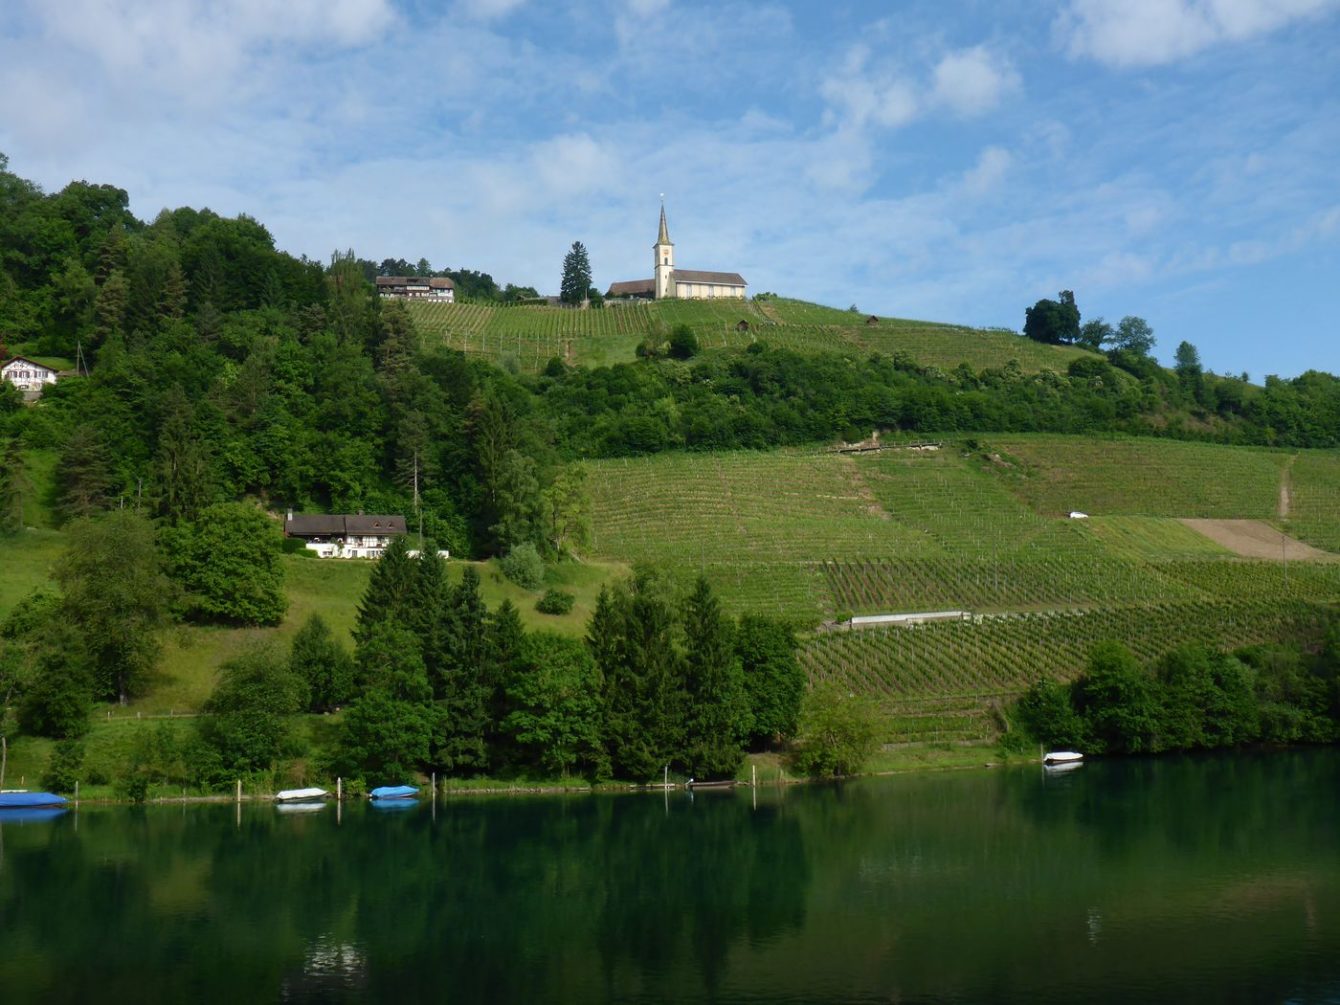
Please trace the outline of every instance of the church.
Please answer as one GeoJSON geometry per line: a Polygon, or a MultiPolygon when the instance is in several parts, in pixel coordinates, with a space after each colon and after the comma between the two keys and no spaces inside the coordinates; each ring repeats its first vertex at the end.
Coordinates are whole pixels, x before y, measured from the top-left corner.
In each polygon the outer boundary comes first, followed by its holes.
{"type": "Polygon", "coordinates": [[[607,298],[640,299],[705,299],[746,298],[746,281],[737,273],[676,269],[674,262],[674,247],[669,238],[665,210],[662,204],[658,237],[654,247],[654,278],[613,283],[606,294],[607,298]]]}

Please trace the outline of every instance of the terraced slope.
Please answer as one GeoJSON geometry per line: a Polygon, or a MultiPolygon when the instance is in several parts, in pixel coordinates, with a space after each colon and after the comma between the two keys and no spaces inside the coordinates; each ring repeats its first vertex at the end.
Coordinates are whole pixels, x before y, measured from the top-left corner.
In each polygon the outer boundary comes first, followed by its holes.
{"type": "Polygon", "coordinates": [[[420,332],[426,339],[532,373],[556,356],[571,364],[598,365],[634,360],[636,344],[653,328],[690,327],[705,349],[741,348],[757,341],[802,352],[904,353],[919,364],[950,370],[965,362],[975,371],[1016,360],[1025,373],[1049,369],[1063,373],[1072,360],[1091,354],[1076,348],[1041,345],[1005,331],[975,329],[923,321],[885,318],[868,325],[864,315],[794,300],[774,299],[763,301],[662,301],[612,306],[598,310],[468,304],[409,303],[409,308],[420,332]]]}
{"type": "MultiPolygon", "coordinates": [[[[787,615],[805,624],[856,614],[950,610],[971,611],[969,621],[815,635],[804,653],[810,674],[883,696],[893,724],[890,740],[926,734],[956,740],[994,727],[991,705],[1016,693],[1040,673],[1069,679],[1081,670],[1092,642],[1117,637],[1146,657],[1191,640],[1229,646],[1284,639],[1326,603],[1340,603],[1340,557],[1285,562],[1241,558],[1178,519],[1190,515],[1270,520],[1290,453],[1153,440],[1095,441],[1072,436],[992,437],[988,444],[947,441],[939,451],[896,449],[862,455],[795,451],[668,456],[591,464],[596,553],[609,559],[649,561],[713,579],[731,608],[787,615]],[[1090,513],[1083,521],[1065,516],[1073,507],[1090,513]]],[[[1288,473],[1313,538],[1340,537],[1324,501],[1336,469],[1328,457],[1298,458],[1288,473]]]]}

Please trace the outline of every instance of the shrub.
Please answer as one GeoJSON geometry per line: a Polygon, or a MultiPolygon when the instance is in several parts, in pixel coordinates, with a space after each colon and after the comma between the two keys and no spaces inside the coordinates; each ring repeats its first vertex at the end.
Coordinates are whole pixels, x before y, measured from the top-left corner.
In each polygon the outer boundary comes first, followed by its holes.
{"type": "Polygon", "coordinates": [[[541,613],[558,616],[568,614],[573,608],[575,601],[575,596],[568,592],[555,589],[548,589],[535,606],[537,611],[541,613]]]}
{"type": "Polygon", "coordinates": [[[526,589],[536,590],[542,585],[545,572],[545,565],[535,546],[528,542],[511,547],[509,552],[501,561],[502,572],[507,579],[526,589]]]}
{"type": "Polygon", "coordinates": [[[876,749],[877,710],[868,698],[847,693],[844,689],[831,685],[821,685],[807,693],[802,706],[796,748],[792,756],[792,764],[798,771],[817,776],[838,776],[854,774],[860,771],[876,749]]]}
{"type": "Polygon", "coordinates": [[[81,740],[68,739],[57,743],[41,781],[42,786],[49,791],[58,792],[72,792],[81,772],[84,756],[84,746],[81,740]]]}
{"type": "Polygon", "coordinates": [[[698,354],[700,347],[697,339],[692,330],[687,325],[677,325],[672,333],[669,342],[669,355],[675,359],[684,360],[689,359],[698,354]]]}

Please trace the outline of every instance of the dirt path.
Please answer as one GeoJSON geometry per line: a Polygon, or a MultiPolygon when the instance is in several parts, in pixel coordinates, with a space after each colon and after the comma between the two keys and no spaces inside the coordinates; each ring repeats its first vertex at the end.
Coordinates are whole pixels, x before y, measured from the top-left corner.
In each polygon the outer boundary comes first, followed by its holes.
{"type": "Polygon", "coordinates": [[[1315,560],[1334,558],[1331,554],[1287,536],[1266,522],[1254,520],[1208,519],[1182,519],[1182,523],[1232,551],[1245,557],[1273,560],[1315,560]]]}
{"type": "Polygon", "coordinates": [[[1291,469],[1298,455],[1291,455],[1287,461],[1281,472],[1277,510],[1277,517],[1281,520],[1287,520],[1290,514],[1291,500],[1291,469]]]}

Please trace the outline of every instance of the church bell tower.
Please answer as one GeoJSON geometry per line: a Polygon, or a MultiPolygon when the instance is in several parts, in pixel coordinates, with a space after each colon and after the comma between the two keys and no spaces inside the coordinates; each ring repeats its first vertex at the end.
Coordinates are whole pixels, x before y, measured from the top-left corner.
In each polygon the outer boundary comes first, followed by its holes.
{"type": "Polygon", "coordinates": [[[673,245],[669,238],[664,206],[662,202],[658,238],[654,248],[655,299],[669,298],[674,296],[672,276],[674,270],[673,245]]]}

